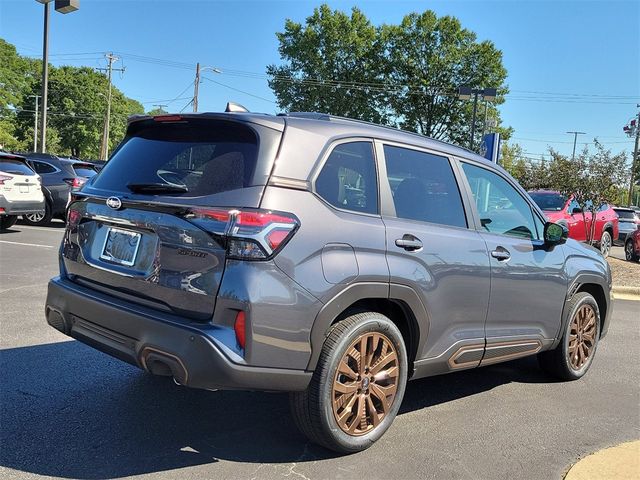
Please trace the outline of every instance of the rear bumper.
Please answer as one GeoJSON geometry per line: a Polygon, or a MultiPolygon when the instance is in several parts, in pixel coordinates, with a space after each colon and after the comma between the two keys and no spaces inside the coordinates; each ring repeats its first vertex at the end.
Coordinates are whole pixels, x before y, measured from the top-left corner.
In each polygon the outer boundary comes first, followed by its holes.
{"type": "Polygon", "coordinates": [[[183,322],[178,319],[159,318],[159,314],[151,310],[129,304],[114,298],[77,285],[57,276],[49,282],[45,313],[49,324],[60,331],[103,352],[156,374],[173,376],[179,383],[190,387],[206,389],[229,389],[279,391],[301,391],[307,388],[312,373],[300,370],[254,367],[233,362],[224,344],[216,340],[216,335],[225,335],[221,328],[208,324],[198,324],[183,322]]]}
{"type": "Polygon", "coordinates": [[[41,201],[20,201],[12,202],[7,200],[4,196],[0,196],[0,208],[4,209],[4,214],[11,215],[19,215],[35,213],[44,213],[45,209],[45,201],[43,196],[41,201]]]}

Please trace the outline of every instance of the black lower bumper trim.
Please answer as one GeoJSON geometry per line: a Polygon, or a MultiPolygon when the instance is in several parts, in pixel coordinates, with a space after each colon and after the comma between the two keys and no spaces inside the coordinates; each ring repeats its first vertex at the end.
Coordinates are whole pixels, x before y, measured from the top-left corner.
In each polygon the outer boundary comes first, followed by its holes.
{"type": "Polygon", "coordinates": [[[312,373],[304,371],[250,366],[234,363],[225,354],[215,340],[198,328],[186,324],[180,324],[152,315],[147,311],[136,310],[133,306],[122,304],[119,300],[77,285],[70,281],[57,277],[49,282],[46,311],[47,320],[50,325],[66,334],[108,354],[156,374],[171,375],[181,384],[196,388],[277,391],[301,391],[307,388],[312,373]]]}

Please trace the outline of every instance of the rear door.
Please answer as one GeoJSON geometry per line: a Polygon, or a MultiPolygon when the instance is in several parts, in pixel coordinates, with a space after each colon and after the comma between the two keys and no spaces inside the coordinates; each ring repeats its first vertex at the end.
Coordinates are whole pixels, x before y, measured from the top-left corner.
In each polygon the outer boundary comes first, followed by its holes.
{"type": "Polygon", "coordinates": [[[3,158],[0,161],[0,195],[4,196],[7,201],[12,202],[37,202],[42,200],[42,196],[40,183],[34,171],[21,159],[3,158]]]}
{"type": "Polygon", "coordinates": [[[444,154],[390,143],[378,143],[378,156],[384,160],[380,162],[381,180],[381,195],[383,202],[383,219],[386,226],[387,256],[392,283],[410,286],[418,293],[429,315],[429,329],[426,342],[417,353],[416,359],[434,374],[452,368],[467,368],[477,366],[481,360],[484,348],[484,328],[490,290],[489,258],[484,241],[473,227],[468,200],[461,195],[455,173],[455,166],[444,154]]]}
{"type": "Polygon", "coordinates": [[[199,120],[163,123],[151,120],[130,126],[128,134],[99,176],[95,176],[74,198],[69,210],[69,221],[63,247],[63,260],[67,272],[74,281],[117,297],[195,320],[205,320],[211,317],[225,264],[226,246],[223,239],[227,220],[220,217],[220,210],[212,211],[211,207],[241,208],[258,206],[266,178],[262,173],[270,168],[281,132],[231,122],[199,120]]]}
{"type": "Polygon", "coordinates": [[[543,223],[522,194],[508,179],[489,167],[465,161],[461,164],[474,199],[480,231],[490,255],[491,271],[491,293],[486,323],[487,351],[484,361],[524,351],[529,347],[534,350],[541,347],[544,341],[554,339],[558,332],[567,289],[567,279],[564,273],[565,256],[563,247],[546,248],[543,240],[543,223]],[[522,350],[510,346],[510,342],[530,341],[532,342],[522,350]]]}

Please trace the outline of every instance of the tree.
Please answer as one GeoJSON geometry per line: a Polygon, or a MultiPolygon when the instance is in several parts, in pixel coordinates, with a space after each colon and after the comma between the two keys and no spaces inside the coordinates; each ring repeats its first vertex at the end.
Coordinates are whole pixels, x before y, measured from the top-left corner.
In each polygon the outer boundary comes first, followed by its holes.
{"type": "Polygon", "coordinates": [[[326,5],[321,5],[307,18],[305,26],[287,19],[285,23],[284,32],[277,33],[280,54],[285,63],[279,66],[268,65],[269,86],[273,89],[280,107],[289,111],[318,111],[381,123],[387,123],[386,115],[379,106],[384,92],[368,88],[369,84],[382,82],[380,45],[376,29],[359,9],[354,7],[350,16],[337,10],[333,11],[326,5]]]}
{"type": "Polygon", "coordinates": [[[152,116],[159,115],[164,115],[168,113],[167,111],[160,107],[161,108],[156,108],[149,111],[145,114],[152,116]]]}
{"type": "MultiPolygon", "coordinates": [[[[399,126],[435,138],[446,139],[454,143],[467,144],[469,136],[469,129],[472,119],[472,102],[460,101],[458,97],[458,89],[461,85],[476,88],[494,87],[499,89],[499,95],[494,104],[501,104],[504,100],[503,95],[509,92],[504,84],[507,73],[502,64],[502,53],[489,41],[478,42],[475,33],[462,27],[458,19],[448,16],[438,18],[434,12],[428,11],[421,14],[413,13],[405,16],[399,25],[384,25],[381,29],[381,35],[384,46],[384,72],[386,82],[399,88],[387,99],[399,126]]],[[[499,119],[499,113],[494,105],[489,105],[491,117],[499,119]]],[[[480,130],[473,144],[479,143],[480,130]]]]}
{"type": "MultiPolygon", "coordinates": [[[[458,100],[457,89],[462,86],[498,88],[499,96],[495,104],[488,105],[488,116],[500,121],[496,105],[504,101],[506,72],[502,64],[502,53],[489,41],[478,42],[474,33],[462,27],[457,19],[448,16],[439,18],[431,11],[406,15],[399,25],[385,25],[375,28],[360,10],[352,8],[351,16],[322,4],[302,25],[287,19],[283,32],[276,33],[283,65],[268,65],[269,84],[276,96],[279,106],[285,110],[316,111],[397,126],[429,136],[463,144],[467,144],[472,113],[472,102],[458,100]]],[[[507,139],[511,129],[500,129],[507,139]]],[[[478,119],[482,118],[484,111],[481,104],[478,119]]],[[[478,127],[477,145],[481,131],[478,127]]]]}
{"type": "MultiPolygon", "coordinates": [[[[106,110],[108,83],[107,76],[88,67],[61,66],[57,67],[50,66],[47,132],[47,148],[49,152],[64,155],[83,156],[96,159],[99,155],[106,110]]],[[[0,143],[6,148],[14,150],[31,150],[33,144],[35,105],[32,95],[40,95],[42,62],[19,56],[12,45],[0,39],[0,143]]],[[[124,136],[127,116],[144,112],[143,106],[138,102],[127,97],[115,87],[112,87],[112,100],[109,138],[111,147],[124,136]]]]}

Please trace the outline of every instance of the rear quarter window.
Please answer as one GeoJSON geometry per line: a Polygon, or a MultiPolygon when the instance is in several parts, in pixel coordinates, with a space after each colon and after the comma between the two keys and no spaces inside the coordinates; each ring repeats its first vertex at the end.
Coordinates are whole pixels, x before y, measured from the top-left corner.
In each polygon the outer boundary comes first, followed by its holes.
{"type": "Polygon", "coordinates": [[[93,183],[94,188],[125,192],[131,191],[126,185],[157,184],[183,187],[186,191],[170,194],[174,196],[191,197],[203,196],[251,186],[258,155],[258,136],[252,129],[244,125],[230,122],[210,121],[188,121],[177,123],[145,123],[127,136],[93,183]]]}
{"type": "Polygon", "coordinates": [[[90,178],[96,175],[98,173],[97,172],[92,166],[88,165],[73,165],[73,168],[75,172],[78,176],[90,178]]]}

